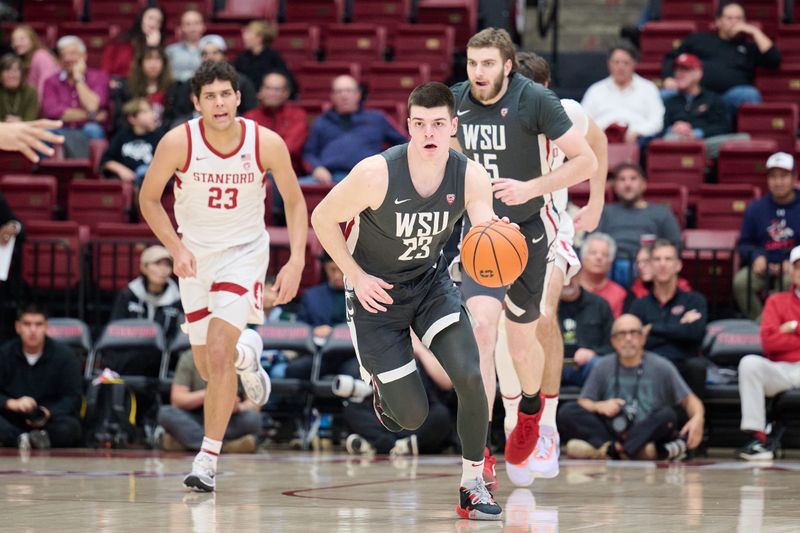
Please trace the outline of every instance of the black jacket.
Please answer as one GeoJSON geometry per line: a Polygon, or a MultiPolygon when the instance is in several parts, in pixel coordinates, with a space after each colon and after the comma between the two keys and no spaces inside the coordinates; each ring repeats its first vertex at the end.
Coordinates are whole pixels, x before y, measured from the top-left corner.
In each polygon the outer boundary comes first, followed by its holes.
{"type": "MultiPolygon", "coordinates": [[[[0,191],[0,227],[11,221],[19,221],[19,220],[11,209],[2,193],[0,191]]],[[[25,233],[25,226],[20,221],[21,227],[20,234],[16,236],[16,241],[19,242],[24,239],[25,233]]]]}
{"type": "Polygon", "coordinates": [[[156,295],[147,292],[144,277],[140,276],[129,283],[127,288],[120,292],[116,300],[111,316],[112,320],[128,318],[141,318],[151,320],[160,324],[168,341],[173,339],[178,330],[182,307],[178,286],[173,280],[169,279],[166,289],[163,293],[156,295]]]}
{"type": "Polygon", "coordinates": [[[731,133],[730,115],[724,101],[721,96],[708,90],[701,90],[701,92],[690,101],[685,94],[679,93],[665,100],[665,114],[664,119],[665,133],[669,132],[670,127],[677,121],[685,121],[690,123],[693,129],[702,129],[704,138],[731,133]]]}
{"type": "Polygon", "coordinates": [[[698,355],[698,351],[705,333],[705,329],[708,317],[706,297],[695,291],[682,291],[678,289],[672,299],[662,306],[652,292],[645,296],[634,301],[630,308],[629,312],[639,318],[644,325],[652,324],[645,348],[675,362],[698,355]],[[685,312],[695,309],[701,314],[701,318],[691,323],[681,324],[680,321],[685,312]]]}
{"type": "Polygon", "coordinates": [[[613,348],[610,342],[610,335],[614,319],[611,309],[606,300],[581,288],[581,294],[574,302],[559,301],[558,317],[563,335],[565,353],[565,357],[574,357],[575,352],[580,348],[587,348],[593,350],[598,356],[613,352],[613,348]]]}
{"type": "Polygon", "coordinates": [[[54,416],[78,416],[81,404],[82,380],[80,365],[77,357],[66,345],[46,337],[43,353],[39,360],[31,367],[23,354],[21,340],[17,337],[0,346],[0,408],[4,409],[7,400],[28,396],[34,398],[38,404],[47,408],[54,416]]]}
{"type": "Polygon", "coordinates": [[[754,42],[742,40],[723,40],[715,33],[694,33],[685,37],[680,45],[668,54],[662,62],[662,77],[672,77],[674,58],[683,53],[695,54],[703,63],[704,76],[702,82],[704,87],[720,94],[737,85],[753,85],[756,67],[777,68],[781,62],[781,55],[778,49],[774,46],[762,54],[754,42]]]}
{"type": "Polygon", "coordinates": [[[245,50],[238,55],[234,60],[233,65],[238,72],[246,77],[258,91],[262,87],[263,78],[267,73],[275,71],[281,72],[288,78],[290,85],[290,93],[294,94],[297,89],[296,81],[290,71],[284,60],[278,51],[271,48],[265,47],[260,54],[256,55],[249,50],[245,50]]]}

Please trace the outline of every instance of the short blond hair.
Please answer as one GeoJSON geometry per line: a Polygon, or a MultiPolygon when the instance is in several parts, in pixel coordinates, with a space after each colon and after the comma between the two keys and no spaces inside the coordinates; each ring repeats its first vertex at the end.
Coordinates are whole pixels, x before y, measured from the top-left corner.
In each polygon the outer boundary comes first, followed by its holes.
{"type": "Polygon", "coordinates": [[[121,110],[123,115],[126,119],[129,118],[134,117],[143,110],[147,108],[151,108],[151,105],[147,99],[143,98],[135,98],[130,100],[123,105],[121,110]]]}
{"type": "Polygon", "coordinates": [[[508,32],[503,29],[490,27],[480,31],[471,37],[467,44],[467,48],[498,48],[504,65],[507,60],[511,60],[512,64],[512,71],[516,70],[517,66],[516,57],[516,48],[508,32]]]}
{"type": "Polygon", "coordinates": [[[278,32],[277,28],[273,23],[263,20],[255,20],[246,25],[247,29],[259,36],[262,40],[262,45],[266,47],[271,45],[277,36],[278,32]]]}

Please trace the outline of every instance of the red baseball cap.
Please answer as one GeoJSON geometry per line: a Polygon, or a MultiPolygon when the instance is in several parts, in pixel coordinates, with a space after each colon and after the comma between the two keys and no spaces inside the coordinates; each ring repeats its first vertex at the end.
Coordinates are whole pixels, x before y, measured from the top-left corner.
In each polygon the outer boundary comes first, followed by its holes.
{"type": "Polygon", "coordinates": [[[702,62],[696,55],[688,53],[683,53],[678,56],[674,61],[674,68],[695,69],[702,69],[702,62]]]}

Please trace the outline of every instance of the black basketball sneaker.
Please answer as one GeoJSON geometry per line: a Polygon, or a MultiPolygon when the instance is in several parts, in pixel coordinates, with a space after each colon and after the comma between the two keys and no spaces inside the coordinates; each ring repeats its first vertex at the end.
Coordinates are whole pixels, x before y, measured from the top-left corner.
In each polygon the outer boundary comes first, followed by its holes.
{"type": "Polygon", "coordinates": [[[463,518],[474,520],[502,520],[502,509],[495,501],[492,495],[486,487],[485,483],[482,477],[477,477],[472,488],[461,486],[459,492],[459,503],[456,508],[457,514],[463,518]]]}

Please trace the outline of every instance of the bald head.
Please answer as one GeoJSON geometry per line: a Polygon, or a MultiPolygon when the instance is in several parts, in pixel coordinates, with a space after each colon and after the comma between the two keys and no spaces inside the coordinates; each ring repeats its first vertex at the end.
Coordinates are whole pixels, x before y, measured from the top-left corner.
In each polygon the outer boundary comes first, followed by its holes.
{"type": "Polygon", "coordinates": [[[332,83],[331,101],[336,112],[340,114],[351,114],[358,111],[361,98],[361,93],[360,88],[356,79],[349,75],[342,75],[335,78],[332,83]]]}
{"type": "Polygon", "coordinates": [[[624,364],[638,364],[643,354],[646,341],[642,323],[639,318],[631,314],[624,314],[615,320],[612,327],[612,344],[624,364]]]}

